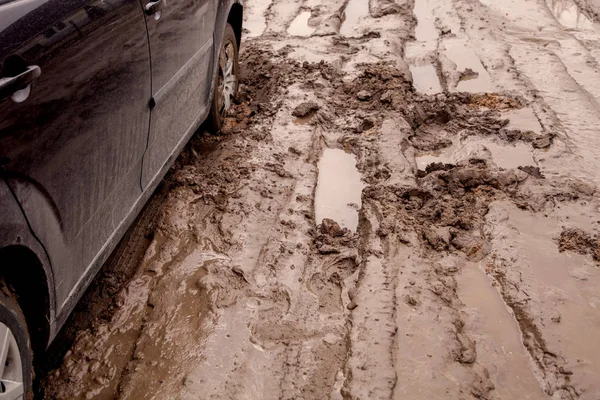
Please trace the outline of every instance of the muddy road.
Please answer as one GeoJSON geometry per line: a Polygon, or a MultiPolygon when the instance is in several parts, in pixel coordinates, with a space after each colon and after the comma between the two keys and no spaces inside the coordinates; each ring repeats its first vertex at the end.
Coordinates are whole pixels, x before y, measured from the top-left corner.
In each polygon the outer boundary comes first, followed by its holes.
{"type": "Polygon", "coordinates": [[[600,400],[600,175],[600,4],[581,0],[369,0],[246,0],[241,94],[221,136],[195,135],[126,239],[95,281],[38,372],[40,394],[49,399],[585,399],[600,400]]]}

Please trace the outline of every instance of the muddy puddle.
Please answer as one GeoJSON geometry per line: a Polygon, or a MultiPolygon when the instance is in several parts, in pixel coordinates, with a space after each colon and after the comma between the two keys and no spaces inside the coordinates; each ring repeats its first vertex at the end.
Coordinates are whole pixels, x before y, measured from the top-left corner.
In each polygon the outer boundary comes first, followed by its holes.
{"type": "Polygon", "coordinates": [[[227,258],[214,252],[214,246],[209,240],[199,243],[181,240],[176,247],[174,259],[167,261],[159,257],[158,251],[165,248],[164,240],[158,239],[150,247],[145,257],[146,270],[138,273],[126,290],[119,294],[117,302],[121,307],[105,325],[99,321],[92,331],[86,331],[77,338],[70,352],[65,355],[63,366],[52,373],[55,378],[64,374],[82,377],[76,386],[69,388],[46,388],[49,398],[66,398],[60,389],[79,394],[68,398],[85,398],[112,399],[117,391],[125,398],[169,397],[168,393],[179,387],[180,378],[184,376],[187,366],[201,356],[202,346],[188,344],[193,343],[201,344],[210,330],[210,314],[208,293],[202,283],[208,274],[210,265],[223,261],[227,258]],[[125,380],[116,375],[130,367],[132,371],[125,380]]]}
{"type": "Polygon", "coordinates": [[[425,170],[428,165],[434,163],[453,163],[453,155],[456,150],[459,146],[458,140],[455,140],[452,146],[437,150],[416,155],[415,159],[418,169],[425,170]]]}
{"type": "Polygon", "coordinates": [[[325,149],[318,165],[318,181],[315,196],[315,220],[318,225],[326,218],[336,221],[341,227],[356,231],[358,224],[358,212],[361,206],[361,195],[363,186],[360,175],[356,167],[356,160],[354,156],[338,149],[325,149]]]}
{"type": "MultiPolygon", "coordinates": [[[[406,58],[410,60],[419,60],[428,59],[429,55],[436,51],[438,43],[439,34],[435,24],[435,20],[431,12],[431,3],[420,1],[416,1],[413,11],[417,23],[414,29],[414,34],[415,40],[407,43],[406,50],[406,58]]],[[[416,65],[421,65],[417,63],[416,65]]]]}
{"type": "Polygon", "coordinates": [[[246,18],[244,22],[244,29],[248,31],[244,36],[247,38],[252,38],[261,36],[264,32],[267,26],[266,22],[265,13],[268,9],[271,3],[271,0],[253,0],[248,10],[245,10],[246,18]]]}
{"type": "Polygon", "coordinates": [[[415,1],[415,5],[413,11],[417,20],[417,23],[414,34],[417,41],[421,42],[436,41],[439,36],[431,10],[431,6],[428,1],[415,1]]]}
{"type": "Polygon", "coordinates": [[[515,320],[503,300],[498,290],[494,287],[493,282],[477,264],[468,263],[462,271],[458,279],[458,295],[466,307],[465,311],[468,316],[466,320],[466,330],[473,330],[477,349],[477,360],[487,366],[497,394],[499,398],[512,399],[541,399],[545,397],[532,371],[532,361],[521,341],[521,333],[515,320]]]}
{"type": "Polygon", "coordinates": [[[314,113],[305,117],[299,117],[295,118],[292,122],[296,125],[307,125],[311,123],[314,113]]]}
{"type": "Polygon", "coordinates": [[[576,4],[571,0],[546,0],[546,5],[558,22],[566,28],[584,30],[598,30],[598,24],[594,24],[591,20],[584,15],[576,4]]]}
{"type": "Polygon", "coordinates": [[[467,41],[459,39],[450,39],[444,41],[444,52],[447,57],[456,64],[458,74],[459,72],[458,82],[454,91],[461,92],[466,92],[477,93],[494,91],[494,87],[487,71],[482,64],[479,58],[473,49],[467,41]]]}
{"type": "Polygon", "coordinates": [[[359,21],[369,15],[369,2],[364,0],[349,0],[344,10],[342,20],[343,20],[342,24],[340,28],[340,33],[342,36],[349,37],[355,36],[358,34],[356,28],[359,21]]]}
{"type": "MultiPolygon", "coordinates": [[[[597,288],[600,283],[600,269],[590,256],[581,255],[570,251],[559,252],[557,241],[562,231],[561,225],[554,216],[545,217],[531,213],[500,202],[508,216],[508,222],[518,233],[516,240],[510,246],[516,249],[519,261],[519,269],[523,282],[527,282],[527,293],[540,310],[540,315],[544,322],[544,337],[549,348],[556,349],[562,357],[571,362],[563,368],[570,374],[571,383],[577,387],[586,388],[587,394],[600,394],[600,385],[596,379],[600,374],[600,348],[597,344],[600,325],[600,297],[597,288]]],[[[570,207],[569,214],[576,215],[581,211],[576,207],[570,207]]]]}
{"type": "Polygon", "coordinates": [[[509,119],[508,129],[516,129],[524,131],[530,131],[536,133],[542,133],[542,127],[537,117],[531,108],[522,108],[503,113],[503,117],[509,119]]]}
{"type": "Polygon", "coordinates": [[[494,163],[501,168],[510,169],[517,168],[520,166],[535,166],[536,164],[532,154],[530,146],[527,144],[518,142],[513,144],[502,145],[489,140],[479,140],[478,142],[480,143],[491,152],[494,163]]]}
{"type": "Polygon", "coordinates": [[[489,151],[492,160],[498,167],[508,169],[514,169],[520,166],[533,166],[537,165],[533,157],[532,151],[529,145],[524,143],[502,144],[497,143],[489,139],[479,139],[468,139],[463,142],[456,140],[452,146],[432,152],[423,153],[415,157],[417,167],[421,170],[425,170],[428,164],[437,163],[449,163],[454,164],[465,158],[471,151],[489,151]]]}
{"type": "Polygon", "coordinates": [[[410,68],[413,80],[413,85],[417,91],[421,93],[430,95],[435,94],[442,92],[442,89],[437,72],[434,66],[430,64],[419,66],[411,65],[410,68]]]}
{"type": "Polygon", "coordinates": [[[289,35],[296,36],[306,37],[311,35],[315,30],[315,29],[309,26],[308,22],[311,16],[311,11],[304,11],[299,14],[292,22],[289,27],[287,31],[289,35]]]}

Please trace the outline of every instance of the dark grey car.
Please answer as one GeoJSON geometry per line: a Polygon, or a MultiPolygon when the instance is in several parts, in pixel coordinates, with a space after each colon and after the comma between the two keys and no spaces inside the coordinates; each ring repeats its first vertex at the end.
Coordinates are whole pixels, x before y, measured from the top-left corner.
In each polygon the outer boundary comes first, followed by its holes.
{"type": "Polygon", "coordinates": [[[238,60],[243,8],[239,0],[0,0],[0,399],[28,398],[31,394],[32,353],[43,351],[52,340],[85,290],[191,136],[205,120],[209,130],[218,131],[237,89],[238,60]]]}

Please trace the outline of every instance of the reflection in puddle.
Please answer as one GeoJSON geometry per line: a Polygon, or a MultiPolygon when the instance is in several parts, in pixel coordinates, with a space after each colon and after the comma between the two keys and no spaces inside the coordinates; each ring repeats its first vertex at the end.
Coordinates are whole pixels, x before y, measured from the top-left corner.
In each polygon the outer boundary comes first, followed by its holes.
{"type": "Polygon", "coordinates": [[[418,92],[431,95],[432,94],[436,94],[442,92],[442,90],[437,73],[433,65],[429,64],[422,66],[415,66],[411,65],[410,70],[412,74],[413,80],[413,85],[418,92]]]}
{"type": "Polygon", "coordinates": [[[592,30],[598,27],[583,14],[574,2],[570,0],[546,0],[546,5],[560,24],[567,28],[586,30],[592,30]]]}
{"type": "Polygon", "coordinates": [[[524,131],[531,131],[535,133],[541,133],[542,129],[541,125],[538,119],[531,108],[525,108],[521,109],[512,110],[504,114],[505,118],[509,119],[509,123],[507,126],[508,129],[516,129],[524,131]]]}
{"type": "Polygon", "coordinates": [[[537,165],[533,157],[530,146],[524,143],[519,142],[512,144],[499,144],[487,138],[471,138],[462,143],[456,143],[452,146],[433,152],[424,153],[415,157],[418,169],[425,170],[428,165],[434,163],[450,163],[454,164],[459,161],[455,155],[463,153],[467,145],[476,144],[481,145],[491,152],[492,160],[498,167],[506,169],[514,169],[520,166],[533,166],[537,165]]]}
{"type": "Polygon", "coordinates": [[[296,36],[309,36],[313,33],[315,29],[309,26],[308,22],[311,16],[311,12],[307,11],[299,14],[293,21],[290,25],[287,31],[289,35],[296,36]]]}
{"type": "Polygon", "coordinates": [[[349,0],[344,10],[343,15],[343,22],[340,28],[340,33],[342,36],[349,37],[356,35],[356,26],[361,19],[369,15],[369,2],[366,0],[349,0]]]}
{"type": "Polygon", "coordinates": [[[361,206],[361,195],[363,186],[360,175],[356,167],[356,161],[354,156],[338,149],[325,149],[318,165],[318,180],[315,197],[315,215],[316,223],[320,224],[324,218],[329,218],[337,222],[341,227],[356,231],[358,224],[358,211],[361,206]]]}
{"type": "Polygon", "coordinates": [[[466,71],[469,69],[478,74],[474,79],[462,80],[458,83],[454,91],[461,92],[469,92],[473,93],[490,92],[494,91],[489,74],[482,64],[479,58],[468,42],[458,39],[450,39],[444,41],[446,56],[452,60],[457,66],[457,71],[466,71]]]}
{"type": "Polygon", "coordinates": [[[485,364],[496,366],[491,370],[490,378],[494,381],[499,398],[543,398],[543,393],[531,369],[531,361],[521,341],[521,333],[516,322],[508,310],[498,291],[492,285],[492,280],[480,269],[475,265],[469,264],[462,271],[458,280],[458,295],[465,305],[469,323],[472,327],[474,338],[477,344],[477,358],[485,364]]]}
{"type": "Polygon", "coordinates": [[[415,39],[420,42],[435,41],[437,40],[439,35],[434,22],[434,18],[431,13],[429,6],[426,1],[420,0],[416,0],[413,11],[417,19],[417,24],[415,28],[415,39]]]}

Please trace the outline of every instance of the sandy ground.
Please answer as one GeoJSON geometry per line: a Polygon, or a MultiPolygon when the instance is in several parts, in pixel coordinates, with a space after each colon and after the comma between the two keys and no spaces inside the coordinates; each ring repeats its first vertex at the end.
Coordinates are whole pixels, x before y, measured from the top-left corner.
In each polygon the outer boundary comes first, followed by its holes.
{"type": "Polygon", "coordinates": [[[472,399],[600,399],[600,200],[596,194],[600,179],[600,26],[598,1],[572,0],[383,0],[246,0],[241,93],[222,136],[195,136],[126,239],[93,284],[39,370],[40,392],[48,399],[472,399]]]}

